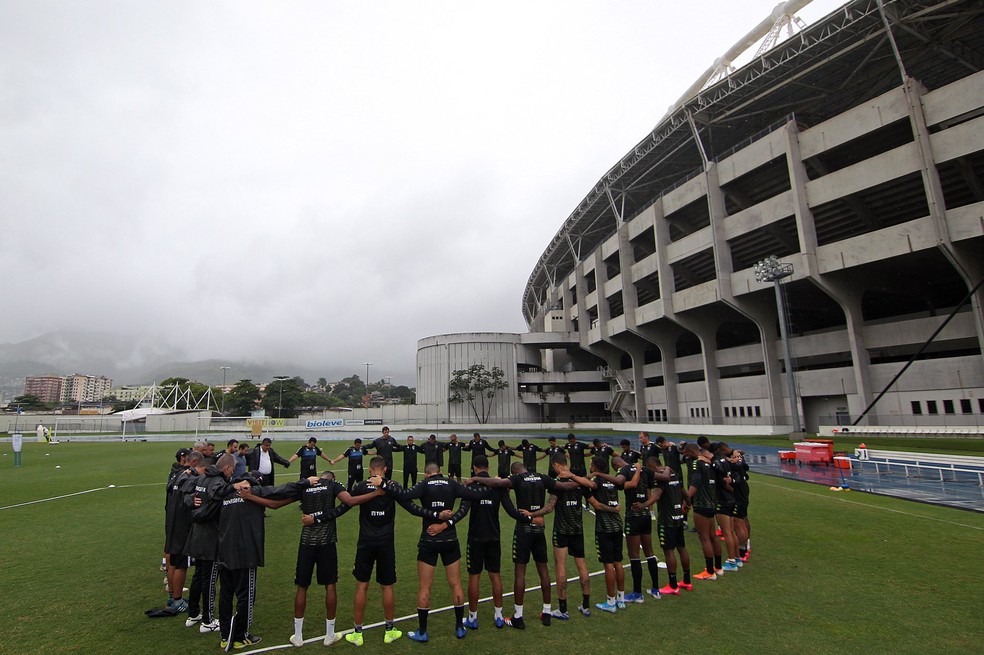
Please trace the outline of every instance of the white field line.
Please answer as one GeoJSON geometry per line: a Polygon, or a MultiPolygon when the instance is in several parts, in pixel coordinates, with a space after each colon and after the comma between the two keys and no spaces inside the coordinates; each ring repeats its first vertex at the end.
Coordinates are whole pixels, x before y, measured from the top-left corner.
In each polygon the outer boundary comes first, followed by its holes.
{"type": "Polygon", "coordinates": [[[63,499],[86,494],[101,491],[120,488],[131,488],[151,486],[161,486],[161,483],[143,483],[145,484],[125,485],[118,485],[96,488],[53,497],[34,500],[1,507],[0,510],[4,510],[63,499]]]}
{"type": "Polygon", "coordinates": [[[789,488],[778,485],[772,484],[759,480],[755,483],[758,485],[809,495],[845,503],[857,505],[867,508],[901,514],[906,516],[924,519],[980,531],[984,531],[984,527],[970,525],[948,520],[900,510],[849,500],[840,495],[836,496],[826,496],[819,493],[815,493],[802,489],[789,488]]]}
{"type": "MultiPolygon", "coordinates": [[[[248,651],[244,651],[244,655],[267,652],[282,649],[291,649],[295,648],[291,643],[273,645],[258,649],[248,651]]],[[[417,613],[395,618],[393,623],[397,623],[417,618],[417,613]]],[[[453,609],[452,605],[430,610],[429,615],[448,611],[453,609]]],[[[384,621],[363,626],[363,631],[384,626],[384,621]]],[[[320,635],[322,636],[304,639],[305,644],[310,643],[321,642],[326,635],[320,635]]],[[[354,628],[341,631],[335,633],[343,636],[354,631],[354,628]]],[[[604,574],[603,570],[588,573],[590,577],[598,576],[604,574]]],[[[526,587],[525,591],[530,592],[538,590],[541,587],[537,586],[526,587]]],[[[478,603],[484,603],[492,600],[491,596],[479,599],[478,603]]],[[[575,582],[579,580],[579,577],[575,576],[567,579],[568,582],[575,582]]],[[[503,599],[513,596],[514,592],[503,593],[503,599]]],[[[467,612],[467,603],[465,606],[467,612]]]]}

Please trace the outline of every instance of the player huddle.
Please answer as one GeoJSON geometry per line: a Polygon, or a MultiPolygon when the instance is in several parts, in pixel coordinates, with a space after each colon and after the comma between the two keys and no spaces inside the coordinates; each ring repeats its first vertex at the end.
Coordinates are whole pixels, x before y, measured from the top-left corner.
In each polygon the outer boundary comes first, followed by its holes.
{"type": "Polygon", "coordinates": [[[313,438],[296,453],[302,461],[302,479],[283,485],[263,484],[259,472],[237,473],[235,457],[225,452],[212,462],[203,452],[179,450],[168,485],[165,551],[168,555],[169,611],[189,613],[185,625],[220,634],[222,649],[241,649],[261,641],[250,632],[257,567],[263,566],[264,511],[299,501],[302,521],[295,576],[294,629],[289,642],[301,647],[308,588],[314,579],[325,588],[326,623],[325,646],[342,638],[336,631],[338,561],[336,519],[357,506],[359,526],[353,569],[357,585],[353,602],[354,627],[344,638],[358,647],[364,643],[363,618],[371,581],[380,586],[385,624],[383,641],[388,644],[404,635],[395,626],[394,586],[397,580],[394,524],[398,505],[422,520],[417,552],[417,629],[407,632],[409,640],[428,642],[432,584],[440,561],[451,592],[455,636],[461,639],[478,626],[478,605],[481,576],[487,574],[491,583],[495,628],[525,629],[526,570],[532,558],[539,579],[543,608],[535,615],[544,626],[570,617],[567,589],[567,559],[574,559],[581,591],[576,610],[587,617],[595,610],[614,613],[633,603],[693,589],[692,579],[714,580],[726,571],[737,571],[749,557],[747,467],[741,454],[722,443],[677,444],[641,432],[638,451],[623,439],[619,453],[597,439],[590,445],[570,434],[562,447],[553,436],[547,449],[524,440],[517,448],[493,447],[476,432],[469,442],[438,442],[433,434],[424,444],[398,444],[384,427],[382,435],[364,447],[360,440],[334,460],[322,455],[313,438]],[[515,523],[512,546],[514,607],[511,616],[504,615],[500,507],[515,523]],[[592,605],[583,520],[584,511],[593,512],[595,549],[604,568],[605,600],[592,605]],[[692,508],[706,568],[693,576],[685,539],[687,517],[692,508]],[[313,476],[317,456],[331,462],[349,459],[348,486],[341,485],[330,471],[313,476]],[[666,560],[668,583],[661,587],[652,536],[654,523],[659,544],[666,560]],[[394,452],[404,452],[403,486],[391,479],[394,452]],[[556,571],[549,571],[545,516],[553,514],[551,538],[556,571]],[[463,584],[458,530],[467,516],[464,551],[468,586],[463,584]],[[187,569],[193,561],[195,568],[188,601],[181,595],[187,569]],[[471,452],[471,477],[462,478],[461,453],[471,452]],[[627,593],[622,549],[628,550],[632,588],[627,593]],[[422,480],[416,481],[416,453],[426,456],[422,480]],[[548,459],[546,474],[536,472],[537,461],[548,459]],[[553,607],[551,573],[556,581],[557,607],[553,607]],[[489,474],[493,454],[498,478],[489,474]],[[408,475],[409,453],[413,453],[412,477],[408,475]],[[650,582],[644,586],[643,557],[650,582]],[[446,453],[448,476],[442,473],[446,453]],[[678,556],[683,579],[678,579],[678,556]]]}

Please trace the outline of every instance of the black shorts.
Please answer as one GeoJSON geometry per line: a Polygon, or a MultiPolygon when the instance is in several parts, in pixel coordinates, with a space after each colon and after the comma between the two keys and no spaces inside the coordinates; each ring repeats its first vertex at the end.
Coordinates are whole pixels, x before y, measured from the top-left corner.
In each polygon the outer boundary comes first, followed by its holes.
{"type": "Polygon", "coordinates": [[[710,519],[714,518],[715,513],[715,509],[693,507],[693,512],[697,515],[710,519]]]}
{"type": "Polygon", "coordinates": [[[458,540],[443,542],[434,542],[420,541],[418,544],[418,551],[417,560],[431,566],[436,566],[439,557],[443,565],[447,566],[460,560],[460,548],[458,540]]]}
{"type": "Polygon", "coordinates": [[[624,534],[627,536],[635,536],[648,535],[652,534],[652,519],[651,515],[637,516],[629,515],[626,519],[624,527],[624,534]]]}
{"type": "Polygon", "coordinates": [[[740,502],[736,503],[735,510],[733,517],[740,519],[746,519],[748,515],[748,502],[740,502]]]}
{"type": "Polygon", "coordinates": [[[715,513],[731,517],[735,517],[736,503],[730,502],[732,503],[718,503],[715,508],[715,513]]]}
{"type": "Polygon", "coordinates": [[[319,585],[329,585],[336,584],[338,579],[337,552],[337,547],[335,543],[321,545],[312,545],[300,544],[298,550],[294,582],[296,586],[308,588],[312,581],[312,576],[315,566],[317,567],[317,581],[319,585]]]}
{"type": "Polygon", "coordinates": [[[458,463],[449,463],[447,469],[448,477],[461,478],[461,466],[460,462],[458,463]]]}
{"type": "Polygon", "coordinates": [[[579,534],[565,534],[553,532],[553,548],[566,548],[570,556],[584,559],[585,553],[583,533],[579,534]]]}
{"type": "Polygon", "coordinates": [[[666,525],[657,523],[657,531],[661,549],[665,551],[686,547],[685,538],[685,532],[682,525],[666,525]]]}
{"type": "Polygon", "coordinates": [[[188,569],[191,563],[191,559],[188,555],[182,554],[169,554],[169,562],[171,566],[176,569],[188,569]]]}
{"type": "Polygon", "coordinates": [[[513,553],[512,558],[514,563],[528,564],[531,554],[534,562],[541,563],[546,563],[548,560],[545,535],[542,531],[534,532],[524,531],[518,528],[514,531],[513,544],[513,553]]]}
{"type": "Polygon", "coordinates": [[[499,573],[501,569],[501,543],[498,541],[478,541],[468,540],[466,546],[466,551],[467,569],[468,573],[473,575],[482,573],[483,570],[492,573],[499,573]]]}
{"type": "Polygon", "coordinates": [[[396,572],[395,546],[393,542],[367,542],[357,544],[353,575],[358,582],[369,583],[374,566],[376,570],[376,582],[383,586],[389,586],[395,584],[397,579],[396,572]]]}
{"type": "Polygon", "coordinates": [[[599,561],[604,564],[613,563],[620,563],[623,558],[622,550],[623,544],[623,536],[621,532],[602,532],[596,534],[596,547],[599,561]]]}

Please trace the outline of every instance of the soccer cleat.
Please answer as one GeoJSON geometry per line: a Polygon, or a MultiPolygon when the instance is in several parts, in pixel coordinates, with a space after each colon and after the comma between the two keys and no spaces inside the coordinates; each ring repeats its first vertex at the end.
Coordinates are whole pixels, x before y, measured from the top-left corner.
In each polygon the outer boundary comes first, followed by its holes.
{"type": "Polygon", "coordinates": [[[723,575],[725,571],[724,571],[723,567],[721,568],[715,568],[714,573],[719,576],[723,575]]]}
{"type": "Polygon", "coordinates": [[[178,613],[187,611],[188,605],[187,601],[183,599],[174,600],[173,598],[168,600],[167,607],[169,609],[174,613],[178,613]]]}
{"type": "Polygon", "coordinates": [[[257,645],[262,640],[260,636],[253,635],[247,632],[243,637],[241,641],[234,641],[233,645],[233,649],[239,650],[249,646],[257,645]]]}
{"type": "Polygon", "coordinates": [[[346,633],[345,638],[347,642],[359,647],[363,645],[364,641],[362,632],[352,632],[347,634],[346,633]]]}
{"type": "Polygon", "coordinates": [[[559,609],[554,609],[551,613],[551,617],[564,621],[569,620],[569,615],[567,612],[563,612],[559,609]]]}
{"type": "Polygon", "coordinates": [[[468,618],[463,620],[463,625],[464,627],[471,630],[477,630],[479,626],[478,627],[478,622],[477,618],[474,619],[468,618]]]}
{"type": "Polygon", "coordinates": [[[591,615],[591,609],[583,606],[578,606],[578,609],[581,614],[585,617],[590,617],[591,615]]]}
{"type": "Polygon", "coordinates": [[[525,623],[523,617],[512,617],[505,619],[505,624],[513,628],[521,630],[525,629],[525,623]]]}
{"type": "Polygon", "coordinates": [[[645,599],[642,593],[632,592],[625,594],[625,603],[632,603],[641,604],[645,602],[645,599]]]}
{"type": "Polygon", "coordinates": [[[419,643],[425,643],[429,641],[429,637],[427,632],[409,631],[407,635],[409,639],[419,643]]]}
{"type": "Polygon", "coordinates": [[[723,571],[734,572],[738,571],[739,567],[734,562],[730,562],[726,561],[723,565],[723,571]]]}
{"type": "Polygon", "coordinates": [[[494,620],[494,624],[497,629],[501,629],[505,624],[505,620],[501,617],[496,617],[494,620]]]}
{"type": "Polygon", "coordinates": [[[329,646],[341,640],[343,635],[336,633],[331,634],[333,635],[326,635],[323,641],[324,646],[329,646]]]}
{"type": "Polygon", "coordinates": [[[296,635],[291,634],[289,638],[289,642],[296,647],[301,647],[304,645],[303,638],[297,640],[296,635]]]}
{"type": "Polygon", "coordinates": [[[463,627],[456,627],[455,634],[457,639],[462,639],[466,637],[467,633],[466,629],[462,626],[463,627]]]}
{"type": "Polygon", "coordinates": [[[735,562],[734,563],[739,569],[743,568],[744,561],[740,558],[736,558],[735,562]]]}
{"type": "Polygon", "coordinates": [[[186,619],[185,624],[186,627],[193,627],[197,622],[201,621],[203,617],[200,613],[195,616],[190,616],[186,619]]]}
{"type": "Polygon", "coordinates": [[[166,572],[167,568],[166,567],[166,559],[162,558],[160,566],[160,572],[166,572]]]}
{"type": "Polygon", "coordinates": [[[660,589],[652,588],[647,589],[647,593],[655,599],[657,600],[661,599],[662,593],[660,589]]]}
{"type": "MultiPolygon", "coordinates": [[[[402,631],[392,628],[384,632],[384,643],[388,644],[392,643],[402,637],[403,635],[402,631]]],[[[425,639],[426,637],[426,633],[424,633],[425,639]]]]}
{"type": "Polygon", "coordinates": [[[692,583],[679,582],[678,584],[678,588],[684,590],[689,591],[693,591],[694,588],[692,583]]]}
{"type": "Polygon", "coordinates": [[[626,609],[626,604],[624,600],[621,600],[616,602],[616,607],[618,610],[622,610],[626,609]]]}
{"type": "Polygon", "coordinates": [[[607,601],[603,603],[598,603],[594,606],[600,610],[611,613],[615,613],[618,609],[616,604],[608,603],[607,601]]]}
{"type": "Polygon", "coordinates": [[[223,650],[228,650],[228,643],[229,643],[227,639],[224,638],[220,640],[220,649],[223,650]]]}
{"type": "Polygon", "coordinates": [[[750,553],[751,552],[746,552],[746,554],[739,559],[744,563],[747,563],[749,559],[750,553]]]}
{"type": "Polygon", "coordinates": [[[199,626],[199,632],[204,634],[209,633],[216,632],[220,629],[220,625],[218,621],[213,619],[212,621],[208,623],[204,622],[199,626]]]}
{"type": "Polygon", "coordinates": [[[539,617],[542,625],[548,628],[551,624],[551,620],[552,614],[550,613],[541,612],[539,617]]]}
{"type": "Polygon", "coordinates": [[[706,569],[700,573],[692,575],[693,579],[700,580],[705,580],[712,581],[717,580],[717,575],[714,573],[708,573],[706,569]]]}
{"type": "Polygon", "coordinates": [[[653,593],[654,590],[650,588],[649,593],[659,599],[662,595],[680,595],[680,590],[679,586],[675,588],[668,584],[656,591],[655,596],[653,593]]]}

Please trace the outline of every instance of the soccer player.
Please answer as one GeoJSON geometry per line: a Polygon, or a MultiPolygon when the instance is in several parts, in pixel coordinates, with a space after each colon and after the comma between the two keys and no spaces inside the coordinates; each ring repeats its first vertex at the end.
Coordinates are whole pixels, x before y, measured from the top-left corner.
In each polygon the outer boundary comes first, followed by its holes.
{"type": "Polygon", "coordinates": [[[459,441],[456,434],[452,433],[449,437],[449,442],[441,445],[448,454],[448,477],[456,479],[460,479],[462,475],[462,452],[466,445],[459,441]]]}
{"type": "MultiPolygon", "coordinates": [[[[533,519],[518,512],[505,489],[490,489],[493,493],[471,504],[466,549],[466,564],[469,576],[468,593],[468,617],[463,624],[467,629],[478,630],[478,605],[482,570],[488,572],[491,588],[494,612],[494,626],[501,629],[505,623],[503,612],[503,588],[501,576],[501,534],[499,516],[500,505],[519,525],[543,525],[543,518],[533,519]]],[[[489,478],[489,462],[486,456],[477,457],[473,472],[476,477],[489,478]]],[[[469,487],[477,490],[487,488],[480,483],[474,483],[469,487]]]]}
{"type": "MultiPolygon", "coordinates": [[[[532,525],[518,522],[514,531],[513,548],[514,574],[514,594],[515,610],[514,615],[506,620],[506,624],[518,629],[525,629],[525,622],[523,617],[527,566],[532,555],[538,573],[543,600],[543,610],[540,615],[541,624],[550,626],[552,615],[550,580],[544,526],[532,525]]],[[[521,462],[514,462],[511,469],[512,475],[508,478],[470,478],[469,484],[475,482],[497,488],[512,488],[516,495],[515,505],[520,512],[536,512],[544,507],[546,492],[557,489],[572,490],[578,486],[575,482],[561,482],[538,473],[528,473],[521,462]]]]}
{"type": "Polygon", "coordinates": [[[609,472],[609,459],[602,455],[595,455],[591,460],[592,481],[597,485],[589,499],[596,513],[595,536],[599,561],[603,564],[607,596],[606,602],[595,604],[598,609],[612,613],[625,607],[624,589],[625,583],[622,562],[623,528],[618,499],[618,490],[615,483],[596,474],[609,472]]]}
{"type": "MultiPolygon", "coordinates": [[[[498,440],[498,449],[494,451],[497,458],[497,473],[499,478],[505,478],[509,477],[510,473],[511,458],[518,457],[513,449],[509,448],[506,444],[504,440],[498,440]]],[[[473,454],[472,463],[473,470],[477,456],[473,454]]]]}
{"type": "Polygon", "coordinates": [[[537,461],[546,457],[546,454],[541,454],[538,458],[537,453],[543,453],[544,449],[532,443],[527,439],[524,438],[516,449],[521,455],[523,460],[524,466],[529,472],[536,472],[537,465],[537,461]]]}
{"type": "Polygon", "coordinates": [[[701,449],[695,444],[687,444],[683,454],[692,460],[692,465],[687,493],[688,501],[693,510],[695,527],[699,537],[705,561],[705,570],[693,576],[694,579],[712,581],[717,580],[717,571],[721,569],[721,549],[720,542],[714,533],[714,519],[717,500],[716,479],[711,462],[711,454],[701,449]]]}
{"type": "Polygon", "coordinates": [[[355,485],[363,480],[363,465],[364,457],[368,455],[368,448],[363,446],[361,438],[356,438],[351,446],[346,449],[343,453],[330,461],[333,465],[345,458],[348,458],[348,468],[347,491],[351,492],[355,485]]]}
{"type": "Polygon", "coordinates": [[[403,452],[403,483],[404,489],[417,483],[418,468],[417,463],[417,454],[425,452],[422,447],[414,444],[414,437],[411,435],[407,437],[406,445],[397,444],[394,448],[394,451],[403,452]]]}
{"type": "MultiPolygon", "coordinates": [[[[202,622],[198,629],[202,633],[217,632],[220,626],[215,612],[216,586],[219,574],[218,562],[219,516],[223,504],[215,498],[219,488],[224,486],[227,480],[223,471],[213,464],[206,467],[188,486],[184,501],[192,520],[192,525],[185,548],[185,553],[196,561],[196,570],[191,584],[189,605],[191,609],[186,626],[190,627],[195,624],[190,619],[200,616],[202,622]]],[[[202,463],[207,464],[208,460],[202,451],[202,463]]]]}
{"type": "Polygon", "coordinates": [[[418,507],[407,501],[420,500],[422,509],[430,512],[422,514],[422,529],[418,545],[417,564],[419,585],[417,598],[418,630],[409,632],[407,636],[411,640],[423,643],[429,641],[428,618],[430,607],[430,593],[438,559],[442,562],[451,592],[455,618],[455,634],[458,639],[464,638],[467,633],[463,625],[464,613],[464,597],[460,576],[460,550],[455,525],[463,519],[469,508],[469,501],[477,501],[490,496],[492,490],[487,489],[477,490],[470,489],[458,482],[444,477],[435,462],[426,466],[424,480],[410,489],[400,489],[391,483],[385,484],[383,489],[398,500],[405,509],[412,509],[418,507]],[[457,512],[452,512],[458,499],[464,499],[457,512]]]}
{"type": "Polygon", "coordinates": [[[393,470],[393,451],[396,450],[398,445],[396,441],[390,434],[390,427],[384,426],[381,430],[381,436],[374,439],[368,447],[375,450],[375,454],[383,458],[385,467],[387,472],[387,476],[391,475],[393,470]]]}
{"type": "Polygon", "coordinates": [[[422,452],[424,453],[425,465],[432,463],[436,463],[439,467],[444,468],[444,457],[443,455],[446,445],[438,441],[435,434],[431,434],[422,446],[422,452]]]}
{"type": "MultiPolygon", "coordinates": [[[[346,641],[357,646],[363,645],[363,624],[369,584],[374,568],[376,572],[376,582],[380,585],[385,624],[384,643],[390,643],[402,637],[402,632],[394,627],[395,606],[393,585],[397,582],[394,536],[395,500],[387,494],[360,505],[360,527],[353,572],[356,582],[353,613],[354,631],[346,635],[346,641]]],[[[372,479],[380,480],[386,478],[388,471],[382,456],[378,455],[372,457],[369,464],[371,479],[357,484],[350,495],[357,497],[375,492],[381,485],[371,483],[372,479]]]]}
{"type": "Polygon", "coordinates": [[[663,435],[656,438],[656,445],[658,448],[658,456],[662,456],[662,462],[673,469],[683,481],[683,466],[679,447],[673,442],[668,441],[663,435]]]}
{"type": "MultiPolygon", "coordinates": [[[[577,441],[576,437],[574,433],[567,434],[568,442],[564,447],[567,452],[570,470],[575,476],[587,477],[587,468],[585,460],[585,455],[589,448],[588,444],[577,441]]],[[[584,510],[589,511],[589,506],[585,500],[584,510]]]]}
{"type": "Polygon", "coordinates": [[[750,524],[748,518],[749,488],[748,483],[749,478],[748,474],[749,468],[745,460],[743,451],[734,450],[730,459],[732,470],[732,483],[734,487],[736,502],[735,517],[733,522],[738,545],[739,558],[738,562],[739,566],[748,561],[750,550],[750,524]]]}
{"type": "Polygon", "coordinates": [[[590,457],[602,456],[610,460],[615,454],[614,449],[606,443],[601,442],[600,438],[594,438],[591,445],[588,450],[590,457]]]}
{"type": "Polygon", "coordinates": [[[305,445],[301,446],[287,461],[291,463],[297,459],[301,460],[299,476],[299,480],[309,477],[317,477],[317,458],[319,457],[332,464],[331,458],[324,454],[317,445],[317,438],[311,436],[305,445]]]}
{"type": "Polygon", "coordinates": [[[365,503],[383,494],[381,490],[354,498],[336,481],[333,472],[325,470],[314,485],[298,490],[293,496],[280,500],[273,500],[252,494],[250,489],[240,491],[241,496],[252,502],[275,509],[299,500],[302,514],[302,525],[295,569],[294,632],[288,640],[296,647],[303,646],[303,627],[308,589],[316,566],[318,584],[325,586],[326,629],[323,645],[331,645],[342,637],[334,633],[337,605],[336,585],[338,576],[336,519],[353,506],[365,503]],[[340,501],[341,505],[336,506],[335,499],[340,501]]]}
{"type": "Polygon", "coordinates": [[[548,439],[549,446],[544,451],[544,456],[548,458],[548,475],[553,478],[557,478],[557,472],[552,464],[556,455],[561,454],[565,454],[564,461],[567,462],[565,447],[557,445],[557,438],[551,435],[548,439]]]}
{"type": "Polygon", "coordinates": [[[561,620],[569,620],[567,589],[567,556],[573,557],[578,574],[582,595],[582,602],[577,608],[584,617],[590,616],[590,579],[585,556],[581,500],[594,489],[595,483],[582,476],[575,476],[567,466],[567,459],[561,448],[560,452],[554,453],[551,459],[551,468],[559,480],[572,480],[579,485],[572,490],[557,489],[553,491],[544,509],[530,514],[534,516],[555,511],[552,540],[556,572],[556,584],[558,600],[558,609],[552,611],[552,616],[561,620]]]}
{"type": "Polygon", "coordinates": [[[691,576],[689,552],[686,547],[684,524],[684,497],[683,482],[680,474],[670,466],[661,467],[657,459],[652,457],[646,461],[647,468],[663,476],[654,476],[656,487],[648,502],[658,502],[657,523],[657,533],[667,564],[668,584],[659,590],[662,595],[679,595],[679,589],[693,590],[691,576]],[[678,583],[676,553],[679,553],[683,574],[683,581],[678,583]]]}
{"type": "Polygon", "coordinates": [[[165,540],[164,551],[167,555],[166,577],[167,587],[170,593],[166,607],[176,613],[187,611],[189,603],[182,598],[183,590],[190,559],[184,552],[191,525],[191,518],[183,503],[183,499],[189,479],[193,481],[204,467],[201,454],[181,449],[176,454],[177,463],[180,467],[178,474],[170,476],[167,487],[168,492],[165,505],[165,540]]]}
{"type": "Polygon", "coordinates": [[[653,469],[643,466],[643,462],[637,460],[633,466],[616,456],[614,462],[621,465],[617,475],[616,484],[620,483],[624,491],[626,510],[624,534],[630,562],[630,569],[633,585],[633,591],[625,596],[625,602],[642,603],[645,597],[642,592],[642,581],[643,575],[641,555],[645,555],[652,584],[647,593],[656,599],[660,599],[660,589],[658,577],[659,561],[653,550],[652,539],[652,517],[650,500],[656,481],[653,469]]]}
{"type": "Polygon", "coordinates": [[[644,466],[650,457],[659,457],[660,452],[657,443],[652,442],[648,433],[642,430],[639,435],[639,460],[643,462],[644,466]]]}
{"type": "Polygon", "coordinates": [[[631,442],[627,439],[622,439],[620,442],[621,451],[617,454],[626,465],[633,466],[637,461],[641,461],[641,452],[631,449],[631,442]]]}
{"type": "Polygon", "coordinates": [[[716,479],[717,502],[715,506],[715,518],[725,541],[725,545],[728,556],[722,566],[722,570],[734,572],[740,569],[738,562],[738,543],[733,524],[737,504],[731,475],[732,466],[729,460],[731,449],[725,442],[715,443],[713,448],[714,457],[712,465],[716,479]]]}
{"type": "Polygon", "coordinates": [[[479,432],[475,432],[471,441],[463,447],[463,450],[471,452],[472,459],[471,466],[474,467],[475,458],[480,454],[493,453],[497,451],[482,437],[479,432]]]}

